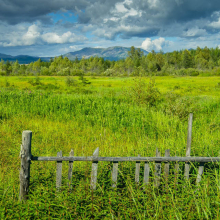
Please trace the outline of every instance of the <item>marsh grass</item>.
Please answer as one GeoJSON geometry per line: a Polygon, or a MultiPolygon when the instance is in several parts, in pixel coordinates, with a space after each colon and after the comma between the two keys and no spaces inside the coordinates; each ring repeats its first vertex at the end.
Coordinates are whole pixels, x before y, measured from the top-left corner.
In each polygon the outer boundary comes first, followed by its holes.
{"type": "MultiPolygon", "coordinates": [[[[8,77],[9,86],[5,87],[5,77],[0,77],[0,129],[1,133],[0,138],[0,219],[7,219],[218,219],[220,203],[219,192],[220,181],[219,164],[209,163],[205,165],[205,173],[199,186],[195,185],[198,164],[192,164],[190,172],[190,182],[185,181],[183,177],[184,164],[180,162],[180,169],[178,185],[174,177],[174,164],[171,163],[169,183],[167,188],[162,176],[160,188],[153,188],[154,163],[151,163],[150,184],[143,190],[143,162],[141,166],[140,184],[136,185],[134,179],[135,163],[129,162],[119,163],[119,172],[117,189],[112,189],[111,174],[112,164],[107,162],[100,162],[99,166],[97,192],[90,191],[90,182],[91,162],[74,162],[72,184],[71,188],[67,187],[67,180],[68,162],[63,162],[63,183],[61,191],[57,192],[55,187],[56,171],[56,162],[41,162],[33,161],[31,165],[31,176],[29,200],[25,204],[18,202],[20,161],[19,156],[22,130],[33,130],[32,147],[32,154],[36,156],[55,156],[58,151],[63,150],[63,155],[68,156],[72,148],[76,156],[91,156],[94,150],[99,147],[101,156],[154,156],[157,146],[164,156],[165,149],[171,149],[171,156],[185,156],[188,112],[194,111],[192,156],[219,156],[219,140],[220,116],[219,91],[216,86],[220,79],[216,77],[205,78],[189,77],[182,78],[162,77],[155,79],[156,86],[160,93],[162,99],[153,106],[146,103],[138,103],[124,92],[133,86],[131,78],[89,78],[90,85],[77,88],[65,85],[65,77],[40,77],[40,85],[31,85],[30,80],[36,81],[34,77],[8,77]],[[43,89],[46,84],[55,84],[58,88],[43,89]],[[202,93],[198,88],[203,86],[202,93]]],[[[149,79],[145,79],[147,84],[149,79]]]]}

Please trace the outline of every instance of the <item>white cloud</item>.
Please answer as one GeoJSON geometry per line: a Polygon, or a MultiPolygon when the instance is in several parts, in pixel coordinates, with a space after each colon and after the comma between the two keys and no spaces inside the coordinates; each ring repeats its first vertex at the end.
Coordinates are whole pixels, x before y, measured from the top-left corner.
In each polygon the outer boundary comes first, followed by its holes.
{"type": "Polygon", "coordinates": [[[15,27],[13,31],[7,34],[9,36],[1,37],[0,38],[0,45],[5,46],[3,47],[21,46],[25,46],[44,44],[60,44],[77,42],[81,42],[86,40],[87,38],[83,36],[76,35],[76,34],[69,31],[59,34],[55,32],[50,32],[44,33],[43,29],[40,24],[34,24],[28,27],[22,26],[15,27]]]}
{"type": "Polygon", "coordinates": [[[183,36],[186,37],[196,37],[207,34],[206,30],[205,29],[201,29],[197,27],[195,27],[190,29],[189,29],[183,33],[183,36]]]}
{"type": "Polygon", "coordinates": [[[23,36],[20,42],[20,44],[25,45],[32,45],[36,43],[38,41],[41,34],[40,32],[40,28],[35,24],[31,25],[28,29],[28,30],[23,36]]]}
{"type": "Polygon", "coordinates": [[[219,29],[220,27],[220,19],[219,17],[218,21],[212,22],[209,24],[209,26],[215,28],[219,29]]]}
{"type": "Polygon", "coordinates": [[[164,38],[160,37],[160,38],[153,40],[149,39],[151,38],[146,38],[142,43],[141,48],[147,51],[151,51],[153,50],[158,51],[162,50],[163,46],[164,46],[166,41],[165,40],[164,38]]]}
{"type": "Polygon", "coordinates": [[[55,43],[59,44],[66,43],[71,43],[82,40],[86,40],[86,38],[81,36],[77,36],[73,33],[72,33],[69,31],[61,35],[59,35],[56,33],[47,33],[42,35],[41,37],[44,42],[52,44],[55,43]]]}

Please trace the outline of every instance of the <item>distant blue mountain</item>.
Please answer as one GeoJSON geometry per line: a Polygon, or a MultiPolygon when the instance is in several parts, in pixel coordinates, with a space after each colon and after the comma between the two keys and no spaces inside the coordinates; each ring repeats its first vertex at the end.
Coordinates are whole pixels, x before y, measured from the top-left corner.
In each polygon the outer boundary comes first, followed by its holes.
{"type": "MultiPolygon", "coordinates": [[[[102,57],[106,60],[111,60],[111,61],[115,60],[115,61],[126,58],[128,54],[128,51],[130,51],[130,48],[124,47],[114,46],[116,47],[102,48],[89,48],[91,47],[84,48],[78,51],[72,52],[67,53],[63,55],[63,57],[67,57],[71,60],[75,60],[75,58],[82,59],[83,57],[88,58],[96,56],[101,57],[102,57]]],[[[2,59],[5,61],[11,61],[15,62],[17,59],[20,64],[29,64],[29,63],[37,61],[39,58],[43,61],[49,61],[51,57],[42,57],[23,55],[13,56],[0,53],[0,59],[2,59]]],[[[144,55],[148,55],[148,52],[142,49],[140,50],[143,51],[144,55]]]]}
{"type": "MultiPolygon", "coordinates": [[[[72,52],[67,53],[62,56],[67,57],[71,60],[73,60],[77,57],[78,59],[94,57],[95,56],[102,57],[106,60],[117,60],[124,59],[127,57],[128,53],[129,50],[130,52],[130,48],[125,47],[115,46],[116,47],[102,48],[89,48],[91,47],[84,48],[78,51],[72,52]]],[[[147,55],[148,53],[148,52],[142,49],[140,50],[143,51],[144,55],[147,55]]]]}

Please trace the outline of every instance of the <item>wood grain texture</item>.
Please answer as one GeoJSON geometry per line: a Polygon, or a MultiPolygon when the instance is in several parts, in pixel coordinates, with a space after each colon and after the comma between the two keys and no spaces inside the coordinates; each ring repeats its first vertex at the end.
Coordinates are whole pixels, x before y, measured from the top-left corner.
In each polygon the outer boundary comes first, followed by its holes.
{"type": "Polygon", "coordinates": [[[32,132],[28,130],[22,132],[22,142],[20,156],[21,160],[20,179],[20,188],[19,197],[20,201],[26,201],[28,196],[29,191],[30,175],[31,154],[31,146],[32,132]]]}
{"type": "Polygon", "coordinates": [[[112,177],[113,184],[112,185],[113,188],[117,187],[117,183],[118,171],[118,162],[113,162],[112,177]]]}
{"type": "MultiPolygon", "coordinates": [[[[138,161],[136,162],[135,175],[135,183],[138,184],[139,184],[140,170],[140,162],[138,161]]],[[[137,156],[140,157],[140,155],[137,156]]]]}
{"type": "Polygon", "coordinates": [[[144,168],[144,177],[143,181],[144,185],[145,186],[149,184],[149,178],[150,168],[149,163],[145,163],[144,168]]]}
{"type": "MultiPolygon", "coordinates": [[[[56,176],[56,188],[59,190],[61,186],[62,182],[62,161],[57,161],[57,165],[56,176]]],[[[62,157],[62,151],[61,151],[57,153],[57,157],[62,157]]]]}
{"type": "MultiPolygon", "coordinates": [[[[190,157],[191,150],[192,134],[192,127],[193,117],[193,113],[190,113],[189,116],[188,123],[188,127],[187,142],[186,153],[186,157],[190,157]]],[[[189,176],[190,164],[191,163],[187,162],[186,161],[185,168],[184,176],[186,180],[189,180],[189,176]]]]}
{"type": "MultiPolygon", "coordinates": [[[[96,190],[97,179],[98,167],[98,161],[94,161],[92,164],[91,180],[91,188],[92,190],[96,190]]],[[[93,154],[93,157],[98,157],[99,153],[99,148],[96,148],[96,149],[93,154]]]]}
{"type": "Polygon", "coordinates": [[[121,162],[128,161],[151,162],[218,162],[220,161],[220,157],[95,157],[91,156],[87,157],[79,157],[81,156],[75,157],[37,157],[35,156],[30,159],[33,161],[93,161],[93,162],[97,161],[121,162]]]}

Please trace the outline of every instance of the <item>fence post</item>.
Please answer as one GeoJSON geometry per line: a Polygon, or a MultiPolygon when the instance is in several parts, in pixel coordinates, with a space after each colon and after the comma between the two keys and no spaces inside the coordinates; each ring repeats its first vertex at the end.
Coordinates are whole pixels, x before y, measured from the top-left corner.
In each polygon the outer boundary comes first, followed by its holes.
{"type": "MultiPolygon", "coordinates": [[[[96,190],[97,177],[98,167],[98,161],[94,161],[93,163],[92,161],[92,166],[91,181],[91,188],[92,190],[96,190]]],[[[96,149],[93,154],[94,157],[98,157],[99,155],[99,147],[97,148],[96,149]]]]}
{"type": "Polygon", "coordinates": [[[28,196],[30,179],[30,173],[31,155],[31,147],[32,131],[26,130],[22,132],[22,142],[20,156],[21,160],[20,179],[20,192],[19,197],[20,201],[26,201],[28,196]]]}
{"type": "MultiPolygon", "coordinates": [[[[139,180],[140,170],[140,162],[136,162],[135,176],[135,183],[138,184],[139,184],[139,180]]],[[[138,156],[139,157],[140,157],[139,153],[138,156]]]]}
{"type": "Polygon", "coordinates": [[[118,162],[113,162],[112,176],[112,180],[113,184],[112,183],[112,188],[116,188],[117,187],[117,183],[118,169],[118,162]]]}
{"type": "MultiPolygon", "coordinates": [[[[193,113],[190,113],[188,121],[188,128],[187,141],[186,156],[186,157],[190,157],[191,150],[192,134],[192,125],[193,117],[193,113]]],[[[185,171],[184,175],[185,179],[187,179],[188,181],[189,177],[190,164],[191,163],[187,162],[185,164],[185,171]]]]}
{"type": "MultiPolygon", "coordinates": [[[[62,182],[62,161],[57,161],[57,165],[56,180],[56,186],[57,190],[59,190],[61,186],[62,182]]],[[[62,157],[62,151],[61,151],[57,153],[57,157],[62,157]]]]}

